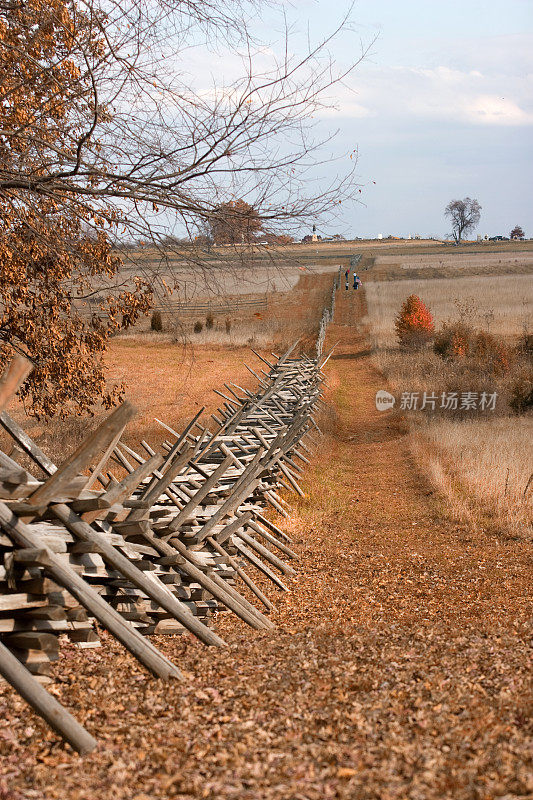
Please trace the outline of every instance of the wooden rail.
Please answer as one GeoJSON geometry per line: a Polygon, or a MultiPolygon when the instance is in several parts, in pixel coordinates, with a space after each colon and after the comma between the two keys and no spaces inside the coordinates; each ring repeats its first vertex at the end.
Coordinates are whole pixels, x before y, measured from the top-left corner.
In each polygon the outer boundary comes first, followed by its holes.
{"type": "MultiPolygon", "coordinates": [[[[254,629],[271,630],[276,626],[267,615],[276,605],[254,581],[255,572],[267,578],[275,591],[287,591],[297,557],[286,534],[264,514],[270,509],[283,516],[288,516],[287,493],[304,496],[301,480],[303,467],[309,461],[323,381],[323,347],[326,328],[334,312],[335,293],[340,281],[336,276],[330,303],[322,316],[315,357],[294,356],[297,342],[283,354],[261,359],[256,392],[226,383],[211,429],[196,416],[181,433],[161,422],[168,435],[157,454],[146,440],[133,447],[123,441],[124,426],[135,412],[127,403],[117,409],[62,465],[56,465],[0,407],[0,423],[36,467],[31,471],[24,469],[11,457],[0,451],[0,672],[70,745],[83,754],[95,747],[95,741],[41,686],[52,681],[51,664],[60,657],[58,636],[65,633],[80,647],[100,646],[93,619],[108,629],[149,671],[163,679],[180,678],[180,671],[145,638],[151,633],[178,634],[187,630],[207,645],[223,648],[225,643],[212,629],[218,610],[229,610],[254,629]],[[246,585],[260,605],[254,605],[238,590],[239,581],[246,585]]],[[[27,374],[26,365],[17,362],[6,376],[0,398],[4,405],[27,374]]]]}
{"type": "MultiPolygon", "coordinates": [[[[163,302],[157,302],[153,307],[153,311],[159,311],[166,314],[188,314],[192,313],[205,314],[228,314],[237,313],[241,311],[252,310],[257,312],[266,311],[269,305],[268,296],[250,300],[244,300],[237,299],[230,301],[203,301],[193,302],[168,300],[163,302]]],[[[82,314],[95,314],[103,318],[106,313],[98,310],[98,302],[97,300],[84,307],[80,306],[77,311],[82,314]]]]}
{"type": "Polygon", "coordinates": [[[235,313],[243,310],[252,309],[256,311],[264,311],[268,309],[268,296],[263,298],[254,300],[234,300],[230,302],[210,302],[212,301],[193,303],[195,302],[170,302],[157,305],[154,310],[158,310],[165,313],[170,312],[213,314],[226,314],[235,313]]]}

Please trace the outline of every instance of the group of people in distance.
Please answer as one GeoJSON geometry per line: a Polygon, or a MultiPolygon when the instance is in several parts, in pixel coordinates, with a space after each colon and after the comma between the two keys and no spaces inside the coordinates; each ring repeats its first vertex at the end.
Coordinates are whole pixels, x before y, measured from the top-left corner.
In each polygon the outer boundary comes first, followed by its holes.
{"type": "MultiPolygon", "coordinates": [[[[360,287],[362,283],[355,270],[353,276],[353,287],[356,291],[360,287]]],[[[345,274],[345,289],[348,290],[349,288],[349,283],[350,271],[346,269],[345,274]]]]}

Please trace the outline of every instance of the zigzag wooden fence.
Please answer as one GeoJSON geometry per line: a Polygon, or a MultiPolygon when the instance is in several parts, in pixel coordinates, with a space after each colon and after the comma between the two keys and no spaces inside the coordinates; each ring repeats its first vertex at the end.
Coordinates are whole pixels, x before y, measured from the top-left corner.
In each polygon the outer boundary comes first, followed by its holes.
{"type": "Polygon", "coordinates": [[[123,442],[124,427],[136,412],[125,402],[61,465],[55,465],[3,409],[26,375],[19,359],[11,364],[0,385],[0,423],[15,442],[10,456],[0,451],[0,673],[71,746],[83,754],[95,748],[96,741],[43,687],[50,679],[50,664],[59,658],[59,635],[65,634],[81,648],[99,646],[94,619],[107,629],[153,674],[163,679],[180,678],[180,670],[154,647],[146,636],[153,633],[177,634],[187,630],[207,645],[222,647],[225,643],[212,627],[217,610],[228,609],[256,630],[276,627],[266,615],[274,605],[252,576],[258,570],[277,590],[286,591],[286,576],[296,573],[292,562],[298,559],[288,536],[264,514],[270,508],[287,517],[283,489],[303,496],[299,480],[312,449],[315,414],[321,402],[324,330],[333,313],[336,279],[331,302],[322,319],[316,358],[294,357],[295,344],[282,356],[268,360],[256,353],[263,366],[257,371],[247,367],[259,383],[255,393],[231,383],[218,392],[224,403],[212,417],[217,429],[213,432],[200,423],[200,412],[180,434],[164,423],[168,437],[157,454],[145,440],[134,449],[123,442]],[[247,586],[263,610],[250,603],[236,588],[237,578],[247,586]],[[15,459],[22,451],[30,457],[36,469],[24,469],[15,459]]]}
{"type": "Polygon", "coordinates": [[[341,279],[342,267],[339,267],[339,271],[334,280],[333,285],[330,303],[324,308],[320,323],[316,344],[316,354],[317,360],[321,359],[326,334],[329,323],[333,320],[335,309],[335,303],[336,293],[341,284],[341,279]]]}
{"type": "Polygon", "coordinates": [[[157,306],[156,309],[165,312],[197,313],[208,314],[224,314],[235,313],[246,310],[265,311],[268,309],[268,296],[251,300],[244,300],[236,299],[229,301],[222,301],[188,302],[184,301],[168,302],[163,303],[157,306]]]}
{"type": "MultiPolygon", "coordinates": [[[[165,300],[158,299],[152,310],[167,314],[210,314],[214,315],[223,314],[231,314],[249,311],[259,312],[268,310],[269,305],[268,294],[261,298],[251,299],[242,299],[236,298],[232,300],[206,301],[191,302],[165,299],[165,300]]],[[[77,306],[78,313],[91,316],[95,314],[102,318],[106,315],[99,307],[102,298],[96,297],[88,299],[87,304],[77,306]]]]}

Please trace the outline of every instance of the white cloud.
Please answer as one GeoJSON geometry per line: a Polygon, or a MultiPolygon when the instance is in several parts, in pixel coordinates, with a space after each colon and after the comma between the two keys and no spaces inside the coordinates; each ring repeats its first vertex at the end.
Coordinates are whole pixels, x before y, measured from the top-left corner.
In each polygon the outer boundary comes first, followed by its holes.
{"type": "Polygon", "coordinates": [[[531,76],[526,73],[498,75],[472,68],[460,69],[441,64],[431,68],[420,66],[364,67],[356,74],[357,88],[354,101],[354,92],[344,88],[337,99],[338,114],[345,117],[378,116],[390,120],[415,123],[425,121],[438,120],[460,124],[511,126],[524,126],[533,125],[533,99],[531,91],[531,76]]]}
{"type": "Polygon", "coordinates": [[[521,108],[514,102],[504,97],[500,97],[491,95],[481,95],[473,100],[473,102],[467,110],[472,121],[481,124],[512,125],[533,125],[533,113],[528,112],[521,108]]]}

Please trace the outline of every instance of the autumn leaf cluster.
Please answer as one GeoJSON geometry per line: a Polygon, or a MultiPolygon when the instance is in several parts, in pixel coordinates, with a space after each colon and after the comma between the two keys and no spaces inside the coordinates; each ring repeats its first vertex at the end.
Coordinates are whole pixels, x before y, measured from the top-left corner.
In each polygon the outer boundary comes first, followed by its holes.
{"type": "MultiPolygon", "coordinates": [[[[25,354],[36,366],[20,393],[31,412],[39,416],[88,411],[99,398],[107,408],[121,397],[122,386],[107,388],[100,357],[110,336],[136,321],[150,306],[151,289],[145,282],[134,278],[118,292],[115,287],[122,262],[112,248],[107,231],[118,224],[118,215],[102,206],[84,204],[73,193],[54,185],[67,175],[76,178],[75,149],[92,135],[86,122],[107,112],[97,107],[89,73],[82,71],[84,61],[96,61],[102,53],[103,43],[94,19],[87,18],[74,3],[61,0],[29,0],[0,8],[0,368],[17,352],[25,354]],[[99,302],[87,302],[96,295],[99,302]]],[[[81,175],[76,189],[82,193],[91,178],[81,175]]]]}

